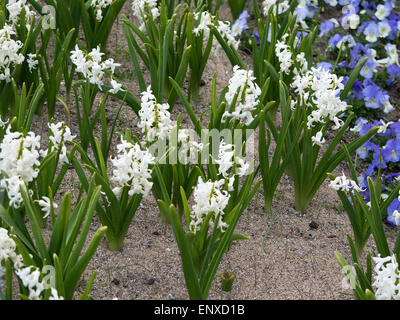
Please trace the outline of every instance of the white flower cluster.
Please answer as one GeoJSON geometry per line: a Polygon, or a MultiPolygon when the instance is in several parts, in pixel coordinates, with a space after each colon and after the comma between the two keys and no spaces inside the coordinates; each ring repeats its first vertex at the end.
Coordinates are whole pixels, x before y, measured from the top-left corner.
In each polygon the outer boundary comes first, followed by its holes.
{"type": "Polygon", "coordinates": [[[91,5],[96,11],[96,20],[98,21],[102,21],[103,17],[103,12],[102,10],[106,8],[112,4],[113,0],[93,0],[91,1],[91,5]]]}
{"type": "Polygon", "coordinates": [[[32,72],[32,70],[36,69],[39,62],[37,59],[37,54],[28,53],[28,58],[27,60],[29,71],[32,72]]]}
{"type": "Polygon", "coordinates": [[[229,180],[230,184],[230,188],[234,180],[234,176],[237,175],[240,177],[248,175],[250,168],[250,164],[245,162],[243,159],[235,154],[235,146],[232,144],[226,144],[224,140],[222,140],[219,147],[219,153],[218,158],[213,161],[219,165],[218,174],[223,176],[225,179],[229,178],[229,173],[230,169],[233,169],[232,176],[229,180]]]}
{"type": "Polygon", "coordinates": [[[76,67],[76,71],[83,74],[85,78],[87,78],[91,84],[96,84],[100,89],[103,84],[103,79],[104,75],[107,70],[113,74],[116,67],[120,66],[120,63],[115,63],[112,57],[102,62],[102,57],[105,53],[100,52],[100,48],[98,46],[89,53],[86,53],[78,48],[78,45],[75,45],[75,50],[71,51],[71,59],[76,67]]]}
{"type": "Polygon", "coordinates": [[[374,257],[373,260],[375,264],[375,270],[376,274],[375,279],[373,286],[376,288],[375,293],[375,297],[379,300],[400,300],[400,273],[399,266],[396,259],[395,255],[382,258],[380,256],[374,257]]]}
{"type": "Polygon", "coordinates": [[[56,150],[60,150],[60,160],[64,163],[69,163],[66,152],[67,152],[66,143],[72,141],[76,136],[71,134],[70,127],[66,126],[64,122],[58,122],[57,124],[51,123],[48,124],[51,134],[49,138],[51,145],[50,149],[41,152],[41,154],[44,158],[48,153],[48,152],[52,152],[56,150]]]}
{"type": "Polygon", "coordinates": [[[280,70],[286,74],[290,74],[290,69],[293,63],[292,56],[292,54],[290,50],[288,45],[285,43],[286,37],[287,39],[288,34],[284,34],[286,35],[282,36],[282,42],[281,40],[277,40],[275,50],[276,56],[277,56],[280,63],[280,70]]]}
{"type": "Polygon", "coordinates": [[[16,34],[12,27],[12,26],[5,24],[0,31],[0,81],[4,80],[7,82],[11,82],[11,69],[17,65],[22,64],[25,58],[22,54],[17,52],[23,47],[23,43],[21,41],[12,39],[12,36],[16,34]]]}
{"type": "MultiPolygon", "coordinates": [[[[49,287],[47,284],[40,280],[40,276],[41,274],[39,270],[33,266],[25,267],[23,261],[22,256],[16,253],[16,245],[14,240],[8,235],[8,231],[4,228],[0,228],[0,280],[4,276],[5,272],[5,268],[4,263],[6,259],[10,259],[13,264],[15,270],[15,274],[20,278],[24,286],[29,289],[29,294],[28,298],[32,300],[39,300],[41,293],[49,287]]],[[[51,291],[51,295],[49,300],[63,300],[63,297],[59,297],[56,289],[50,287],[51,291]]]]}
{"type": "Polygon", "coordinates": [[[355,181],[347,178],[343,172],[342,176],[339,176],[330,182],[330,187],[337,191],[343,191],[347,192],[353,189],[360,192],[364,190],[359,187],[355,181]]]}
{"type": "MultiPolygon", "coordinates": [[[[346,102],[340,99],[340,93],[344,86],[342,82],[343,78],[336,75],[323,68],[313,68],[303,74],[296,74],[291,85],[291,86],[300,97],[307,107],[315,109],[307,116],[307,125],[309,128],[313,127],[317,123],[326,123],[328,120],[334,122],[333,130],[337,130],[343,125],[343,121],[337,117],[346,110],[348,106],[346,102]]],[[[313,142],[322,141],[322,135],[314,137],[313,142]]]]}
{"type": "Polygon", "coordinates": [[[38,174],[38,168],[40,164],[39,159],[40,137],[31,132],[24,136],[19,132],[11,132],[10,127],[8,127],[6,133],[0,146],[0,170],[6,175],[0,182],[0,187],[6,190],[10,201],[10,206],[17,208],[19,208],[23,201],[20,191],[20,186],[25,187],[25,185],[34,180],[38,174]]]}
{"type": "MultiPolygon", "coordinates": [[[[30,9],[30,8],[27,4],[27,0],[9,0],[6,6],[7,11],[8,9],[9,15],[9,20],[14,24],[16,24],[23,9],[25,10],[25,14],[26,20],[27,22],[31,21],[31,19],[35,17],[34,11],[30,9]]],[[[27,28],[29,28],[29,23],[27,23],[27,28]]]]}
{"type": "MultiPolygon", "coordinates": [[[[70,129],[64,123],[60,122],[56,124],[48,124],[51,134],[49,138],[51,145],[47,150],[40,150],[40,136],[29,131],[25,136],[20,132],[12,132],[10,126],[7,127],[6,132],[0,145],[0,170],[4,175],[0,182],[0,188],[6,190],[9,200],[9,204],[15,208],[19,208],[23,201],[20,191],[20,187],[26,188],[28,184],[38,177],[40,162],[39,160],[40,156],[44,157],[50,152],[56,150],[60,150],[60,155],[59,160],[68,164],[66,143],[71,141],[76,137],[71,135],[70,129]]],[[[44,196],[39,202],[47,216],[49,212],[49,208],[46,209],[45,202],[49,203],[44,196]]],[[[53,207],[58,207],[55,203],[53,207]]],[[[32,194],[31,190],[27,191],[32,194]]]]}
{"type": "Polygon", "coordinates": [[[203,32],[203,36],[207,41],[209,39],[210,31],[209,25],[214,25],[213,21],[214,17],[207,11],[203,11],[201,12],[195,12],[194,14],[194,18],[198,23],[197,27],[193,28],[193,32],[195,36],[199,36],[201,32],[203,32]]]}
{"type": "Polygon", "coordinates": [[[24,286],[29,289],[29,294],[28,298],[31,300],[41,300],[40,294],[47,289],[51,289],[51,294],[48,300],[64,300],[63,296],[59,296],[57,290],[45,282],[44,279],[40,280],[41,274],[40,270],[36,267],[32,266],[27,267],[16,270],[16,274],[21,280],[24,286]]]}
{"type": "Polygon", "coordinates": [[[256,79],[253,75],[253,70],[246,70],[240,69],[237,65],[232,68],[234,73],[232,77],[229,81],[228,89],[229,89],[225,96],[228,106],[232,103],[235,96],[238,92],[238,95],[236,105],[234,111],[230,113],[226,111],[223,116],[223,118],[230,117],[234,120],[240,120],[243,124],[249,125],[253,120],[252,112],[254,111],[259,103],[258,99],[261,93],[261,89],[259,87],[254,81],[256,79]]]}
{"type": "Polygon", "coordinates": [[[143,21],[142,14],[145,16],[145,8],[149,9],[152,15],[153,20],[157,19],[160,15],[159,8],[158,10],[157,4],[157,0],[133,0],[132,3],[132,8],[134,16],[141,22],[141,24],[139,28],[142,32],[144,30],[145,26],[143,21]]]}
{"type": "Polygon", "coordinates": [[[121,143],[116,146],[119,154],[117,158],[110,159],[114,167],[112,180],[116,181],[120,185],[112,190],[118,196],[122,190],[123,187],[128,186],[130,189],[128,193],[131,196],[135,194],[141,194],[146,196],[151,189],[153,184],[150,182],[152,170],[148,167],[155,163],[155,159],[148,150],[142,150],[139,144],[133,144],[122,139],[121,138],[121,143]]]}
{"type": "Polygon", "coordinates": [[[203,148],[203,144],[196,141],[195,137],[192,136],[193,133],[196,133],[192,130],[184,129],[179,129],[178,136],[178,143],[180,147],[179,150],[179,161],[184,164],[187,164],[187,161],[194,162],[198,160],[198,154],[203,148]]]}
{"type": "MultiPolygon", "coordinates": [[[[264,0],[262,4],[263,13],[266,17],[271,7],[274,7],[273,12],[274,13],[276,12],[276,8],[277,0],[264,0]]],[[[286,0],[282,2],[279,2],[278,5],[278,14],[280,14],[286,12],[289,8],[289,2],[286,0]]]]}
{"type": "Polygon", "coordinates": [[[233,191],[233,184],[235,180],[235,177],[241,177],[250,174],[250,164],[245,162],[241,157],[235,155],[235,148],[233,144],[226,144],[223,139],[220,144],[218,158],[213,160],[218,166],[218,174],[223,178],[214,182],[210,180],[205,182],[199,176],[197,185],[194,191],[194,199],[195,203],[192,207],[190,229],[193,232],[198,231],[208,214],[213,213],[209,223],[212,229],[217,222],[217,229],[218,227],[223,233],[229,225],[223,221],[224,210],[228,203],[230,196],[227,190],[223,190],[226,186],[229,191],[233,191]],[[214,221],[218,215],[219,215],[218,221],[214,221]]]}
{"type": "Polygon", "coordinates": [[[152,92],[150,85],[145,92],[141,92],[141,108],[139,112],[139,116],[140,120],[137,127],[141,128],[147,142],[153,142],[158,139],[168,139],[174,126],[171,117],[170,112],[168,111],[170,107],[167,103],[159,104],[156,99],[152,92]]]}
{"type": "MultiPolygon", "coordinates": [[[[194,35],[198,37],[202,31],[205,41],[208,41],[210,33],[209,25],[214,25],[223,38],[224,38],[229,46],[233,46],[237,50],[240,43],[240,39],[236,39],[237,33],[232,30],[231,22],[227,21],[222,21],[218,20],[215,16],[212,16],[208,11],[200,12],[194,12],[194,19],[198,22],[197,26],[193,30],[194,35]]],[[[215,46],[217,40],[213,38],[213,48],[219,49],[219,46],[215,46]]]]}
{"type": "Polygon", "coordinates": [[[0,228],[0,280],[4,275],[6,270],[4,264],[5,260],[10,259],[10,260],[13,264],[16,267],[20,267],[23,265],[22,262],[22,256],[16,254],[16,245],[13,239],[8,235],[8,231],[4,228],[0,228]]]}
{"type": "Polygon", "coordinates": [[[225,183],[225,178],[214,182],[212,181],[208,181],[204,182],[199,176],[197,185],[194,191],[194,199],[195,203],[192,207],[190,229],[193,232],[199,231],[201,225],[209,213],[214,213],[210,220],[210,225],[212,228],[216,222],[218,227],[223,233],[228,226],[223,220],[224,210],[228,203],[230,196],[227,191],[222,189],[225,183]],[[219,216],[218,222],[215,220],[218,214],[219,216]]]}

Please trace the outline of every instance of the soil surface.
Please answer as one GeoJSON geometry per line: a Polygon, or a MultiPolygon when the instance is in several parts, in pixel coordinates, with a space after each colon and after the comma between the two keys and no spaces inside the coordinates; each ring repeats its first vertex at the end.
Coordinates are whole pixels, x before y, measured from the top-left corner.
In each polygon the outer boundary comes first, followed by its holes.
{"type": "MultiPolygon", "coordinates": [[[[260,189],[239,221],[236,231],[251,236],[250,240],[243,240],[233,244],[223,258],[209,295],[209,299],[352,299],[352,291],[343,286],[343,275],[334,255],[335,251],[341,252],[347,261],[351,261],[350,251],[347,243],[346,234],[351,234],[351,228],[345,212],[341,210],[340,201],[335,191],[329,188],[326,180],[311,203],[306,214],[300,214],[293,209],[294,201],[294,189],[293,182],[289,176],[285,176],[279,185],[270,215],[265,215],[263,207],[264,203],[262,189],[260,189]],[[226,270],[235,272],[236,278],[232,290],[229,294],[221,290],[218,274],[226,270]]],[[[178,248],[171,228],[163,223],[156,203],[150,194],[142,203],[133,220],[121,251],[115,252],[108,251],[105,239],[103,239],[82,278],[76,293],[77,298],[82,292],[91,274],[97,272],[90,296],[96,299],[188,299],[178,248]]],[[[127,47],[122,30],[122,21],[120,17],[114,27],[109,40],[108,54],[122,65],[118,72],[125,75],[123,83],[134,95],[140,99],[139,89],[127,51],[127,47]]],[[[195,110],[199,115],[208,113],[207,105],[209,101],[213,73],[217,73],[217,83],[219,92],[227,83],[232,74],[232,67],[222,51],[218,57],[211,55],[203,77],[204,83],[200,92],[202,99],[195,105],[195,110]]],[[[127,128],[137,135],[141,136],[135,113],[126,105],[119,116],[117,131],[122,131],[127,128]]],[[[60,201],[64,192],[70,191],[76,200],[78,192],[79,182],[74,170],[69,170],[56,200],[60,201]]],[[[37,117],[32,127],[33,131],[43,136],[42,142],[46,143],[47,121],[46,117],[37,117]]],[[[71,116],[71,131],[79,137],[74,102],[72,98],[69,104],[71,116]]],[[[183,124],[189,127],[191,123],[179,100],[173,110],[174,120],[182,111],[183,124]]],[[[107,115],[111,121],[120,103],[111,98],[107,104],[107,115]]],[[[55,116],[56,121],[67,120],[63,109],[60,105],[55,116]]],[[[128,0],[122,12],[132,21],[131,4],[128,0]]],[[[220,17],[230,19],[230,10],[224,5],[220,11],[220,17]]],[[[101,225],[96,216],[89,235],[89,239],[101,225]]],[[[338,167],[334,173],[339,174],[347,168],[338,167]]],[[[250,63],[251,58],[242,52],[243,58],[250,63]]],[[[147,81],[150,75],[143,69],[147,81]]],[[[374,250],[374,246],[368,245],[367,248],[374,250]]],[[[114,147],[118,143],[115,135],[114,147]]]]}

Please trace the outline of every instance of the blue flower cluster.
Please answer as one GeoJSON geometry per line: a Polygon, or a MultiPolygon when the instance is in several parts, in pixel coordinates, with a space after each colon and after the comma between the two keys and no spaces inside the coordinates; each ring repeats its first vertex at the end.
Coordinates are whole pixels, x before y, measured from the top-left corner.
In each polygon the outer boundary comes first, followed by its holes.
{"type": "MultiPolygon", "coordinates": [[[[360,73],[359,79],[355,82],[349,99],[354,104],[365,106],[362,110],[375,109],[378,113],[382,111],[390,117],[390,113],[394,110],[389,93],[390,89],[400,78],[400,68],[397,48],[395,43],[400,30],[400,11],[395,9],[396,1],[348,1],[324,0],[329,6],[343,6],[342,15],[338,20],[331,18],[321,23],[319,27],[319,37],[329,36],[327,50],[340,52],[340,60],[337,65],[337,73],[349,74],[356,66],[361,59],[368,58],[360,73]],[[340,27],[342,32],[333,32],[340,27]]],[[[358,157],[364,161],[366,169],[358,179],[360,187],[364,189],[365,202],[369,202],[369,194],[367,182],[367,177],[375,174],[379,167],[383,169],[385,181],[383,192],[390,190],[391,184],[397,182],[396,178],[400,176],[400,122],[384,122],[383,120],[371,119],[372,115],[377,116],[376,112],[367,118],[359,117],[355,124],[353,131],[361,135],[365,134],[372,126],[380,126],[379,134],[359,148],[356,153],[358,157]]],[[[400,201],[396,198],[388,208],[388,222],[396,226],[392,215],[395,210],[400,210],[400,201]]],[[[333,68],[325,61],[319,65],[328,68],[333,68]]]]}

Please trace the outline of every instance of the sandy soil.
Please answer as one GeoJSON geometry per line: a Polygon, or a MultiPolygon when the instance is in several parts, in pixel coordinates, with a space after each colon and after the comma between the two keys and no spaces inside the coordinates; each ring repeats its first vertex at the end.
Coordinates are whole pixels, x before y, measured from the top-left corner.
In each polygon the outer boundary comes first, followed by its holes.
{"type": "MultiPolygon", "coordinates": [[[[293,209],[294,193],[293,181],[286,175],[278,187],[271,214],[266,216],[263,212],[263,195],[260,189],[239,221],[236,231],[249,235],[251,239],[235,243],[224,257],[218,273],[228,270],[233,270],[236,276],[232,293],[222,292],[217,275],[209,295],[209,299],[348,299],[352,297],[351,290],[342,289],[343,276],[334,255],[335,250],[341,252],[347,260],[351,260],[346,238],[346,233],[352,233],[345,212],[340,210],[340,202],[335,191],[331,190],[326,181],[316,195],[305,215],[301,215],[293,209]]],[[[109,252],[104,238],[79,284],[77,296],[82,292],[91,274],[97,270],[97,274],[91,293],[94,299],[188,299],[178,249],[171,229],[161,221],[157,206],[153,198],[150,196],[144,200],[131,225],[122,250],[118,252],[109,252]]],[[[205,99],[197,104],[196,112],[204,112],[208,100],[213,72],[217,72],[218,90],[226,85],[232,73],[230,63],[222,52],[219,58],[211,57],[203,78],[205,84],[201,89],[201,96],[205,99]]],[[[122,31],[122,22],[118,21],[113,29],[109,46],[110,55],[122,64],[121,71],[128,75],[134,70],[126,52],[127,48],[122,31]]],[[[137,116],[126,106],[121,114],[118,124],[118,129],[130,128],[136,134],[141,133],[136,126],[137,116]]],[[[58,198],[61,198],[63,192],[70,191],[74,198],[77,194],[78,180],[73,171],[69,169],[58,198]]],[[[127,76],[123,83],[139,98],[139,90],[135,77],[127,76]]],[[[45,117],[36,120],[32,129],[45,136],[46,126],[45,117]]],[[[106,107],[111,119],[118,106],[118,101],[111,99],[106,107]]],[[[78,134],[77,125],[74,121],[75,107],[71,102],[72,132],[78,134]]],[[[178,102],[174,109],[174,116],[183,111],[184,122],[189,123],[182,106],[178,102]]],[[[90,232],[89,238],[101,225],[96,216],[90,232]]],[[[56,120],[65,120],[65,114],[60,106],[56,115],[56,120]]],[[[123,11],[129,18],[130,14],[130,4],[128,0],[123,11]]],[[[221,10],[221,16],[229,17],[228,9],[224,6],[221,10]]],[[[338,167],[335,172],[340,173],[344,168],[338,167]]],[[[251,57],[245,57],[249,62],[251,57]]]]}

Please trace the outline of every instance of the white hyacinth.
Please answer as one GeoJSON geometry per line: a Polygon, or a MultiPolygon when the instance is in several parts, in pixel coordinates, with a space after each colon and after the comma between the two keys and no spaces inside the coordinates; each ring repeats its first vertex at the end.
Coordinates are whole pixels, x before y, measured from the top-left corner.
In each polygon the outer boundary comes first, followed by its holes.
{"type": "Polygon", "coordinates": [[[312,68],[304,74],[299,74],[295,76],[291,86],[300,96],[307,106],[314,109],[308,117],[307,120],[307,125],[309,128],[314,127],[315,123],[326,123],[327,121],[331,121],[335,124],[333,128],[335,130],[339,129],[343,124],[343,121],[337,117],[346,110],[348,106],[346,102],[341,100],[339,96],[341,91],[344,87],[342,82],[343,78],[339,78],[334,74],[323,68],[312,68]]]}
{"type": "Polygon", "coordinates": [[[12,26],[5,24],[0,31],[0,81],[4,80],[7,82],[11,82],[12,76],[12,70],[15,66],[24,63],[25,57],[18,51],[23,47],[23,43],[21,41],[12,39],[12,36],[16,34],[12,27],[12,26]]]}
{"type": "Polygon", "coordinates": [[[340,176],[336,177],[333,181],[331,181],[329,186],[335,190],[338,191],[345,191],[347,192],[353,189],[360,192],[364,190],[359,187],[355,181],[347,178],[343,172],[342,176],[340,176]]]}
{"type": "Polygon", "coordinates": [[[230,169],[234,169],[233,175],[237,175],[241,177],[249,174],[250,164],[245,162],[241,157],[235,155],[235,146],[232,144],[227,144],[222,140],[219,147],[219,153],[218,158],[213,161],[219,165],[218,174],[223,176],[224,178],[228,178],[230,174],[230,169]]]}
{"type": "Polygon", "coordinates": [[[30,8],[27,4],[27,0],[9,0],[6,6],[7,11],[8,9],[9,15],[9,20],[14,24],[18,23],[19,17],[23,9],[25,10],[25,16],[27,23],[27,28],[29,28],[29,24],[31,20],[31,19],[35,17],[34,11],[30,9],[30,8]]]}
{"type": "Polygon", "coordinates": [[[75,50],[71,51],[71,61],[75,64],[77,72],[82,73],[84,77],[88,79],[91,84],[95,84],[100,88],[104,84],[103,79],[106,70],[110,71],[112,75],[117,67],[121,65],[119,63],[115,63],[112,57],[102,62],[102,57],[105,53],[100,52],[98,45],[96,49],[93,48],[91,52],[87,53],[79,49],[77,44],[75,50]]]}
{"type": "Polygon", "coordinates": [[[43,284],[40,280],[40,271],[30,266],[18,270],[16,271],[16,275],[20,278],[24,286],[25,287],[29,289],[29,299],[32,300],[38,300],[40,299],[40,295],[45,289],[44,285],[43,284]]]}
{"type": "MultiPolygon", "coordinates": [[[[276,6],[277,0],[265,0],[264,2],[263,0],[262,7],[263,13],[266,17],[271,7],[274,7],[273,10],[274,15],[276,11],[276,6]]],[[[286,12],[289,8],[289,2],[286,0],[285,1],[279,2],[278,5],[278,14],[280,14],[286,12]]]]}
{"type": "Polygon", "coordinates": [[[170,107],[167,103],[159,104],[156,99],[152,92],[150,85],[146,91],[141,93],[142,96],[141,101],[141,108],[139,112],[139,116],[140,120],[137,127],[141,128],[145,136],[146,141],[151,143],[159,139],[168,139],[174,126],[171,117],[170,112],[168,111],[170,107]]]}
{"type": "Polygon", "coordinates": [[[228,21],[221,21],[219,20],[216,26],[218,31],[221,35],[226,41],[229,46],[233,46],[237,51],[238,48],[240,43],[240,39],[235,39],[235,34],[232,29],[231,23],[228,21]]]}
{"type": "Polygon", "coordinates": [[[217,226],[223,233],[228,226],[223,220],[224,210],[228,203],[230,196],[228,192],[222,189],[225,183],[225,178],[217,181],[208,181],[204,182],[199,176],[197,185],[194,190],[194,199],[195,203],[192,207],[190,229],[193,233],[200,229],[202,223],[209,213],[214,213],[210,220],[210,225],[212,228],[216,222],[217,226]],[[217,215],[219,215],[218,221],[215,221],[217,215]]]}
{"type": "Polygon", "coordinates": [[[0,227],[0,280],[4,275],[6,270],[5,269],[4,263],[6,259],[10,259],[14,266],[18,267],[22,266],[22,256],[17,254],[16,253],[16,244],[14,240],[8,235],[8,230],[0,227]]]}
{"type": "MultiPolygon", "coordinates": [[[[208,41],[210,33],[210,29],[209,25],[214,25],[220,34],[222,38],[224,38],[229,46],[232,46],[236,49],[238,49],[240,43],[240,39],[235,39],[239,34],[233,30],[231,23],[228,21],[223,21],[219,20],[208,12],[205,11],[201,12],[194,12],[194,20],[197,21],[197,26],[193,28],[193,35],[198,36],[203,32],[204,41],[208,41]]],[[[213,42],[213,47],[217,54],[220,47],[217,43],[217,41],[214,37],[213,42]]]]}
{"type": "Polygon", "coordinates": [[[37,56],[38,55],[29,53],[28,56],[27,62],[28,64],[29,71],[32,72],[32,70],[36,69],[39,62],[37,59],[37,56]]]}
{"type": "Polygon", "coordinates": [[[4,263],[7,258],[13,263],[13,267],[16,275],[21,279],[23,286],[29,290],[29,294],[28,298],[32,300],[38,300],[41,298],[40,296],[43,291],[49,288],[51,289],[51,293],[50,300],[62,300],[65,298],[58,296],[57,290],[51,287],[42,280],[40,280],[41,274],[38,268],[31,266],[26,267],[23,262],[23,259],[21,255],[16,253],[17,246],[14,240],[8,235],[8,231],[5,229],[0,227],[0,280],[4,276],[5,272],[5,268],[4,263]]]}
{"type": "Polygon", "coordinates": [[[48,300],[64,300],[64,298],[58,295],[57,289],[51,287],[46,283],[43,278],[41,281],[41,274],[40,270],[36,267],[32,266],[22,268],[18,269],[15,272],[17,276],[21,279],[23,285],[29,290],[29,294],[28,298],[31,300],[40,300],[42,292],[48,289],[51,289],[51,294],[48,300]]]}
{"type": "Polygon", "coordinates": [[[394,253],[393,256],[389,256],[384,258],[379,257],[374,257],[373,260],[375,263],[375,270],[376,274],[374,278],[375,280],[373,284],[372,284],[375,288],[375,297],[379,300],[400,300],[400,273],[399,266],[396,259],[394,253]]]}
{"type": "Polygon", "coordinates": [[[0,187],[6,190],[11,206],[12,206],[18,209],[23,201],[20,192],[20,186],[26,187],[25,185],[32,181],[37,177],[39,169],[38,168],[40,164],[39,159],[40,136],[36,136],[33,132],[28,132],[26,136],[24,136],[19,132],[11,132],[8,126],[6,133],[0,146],[0,169],[6,176],[0,181],[0,187]]]}
{"type": "Polygon", "coordinates": [[[225,96],[228,105],[229,107],[238,91],[238,94],[236,104],[234,111],[230,113],[226,111],[223,116],[223,118],[230,117],[234,120],[240,120],[243,124],[249,125],[253,120],[252,112],[254,111],[259,103],[258,99],[261,94],[261,90],[258,85],[254,82],[255,78],[252,70],[245,70],[241,69],[237,65],[232,68],[234,73],[232,77],[229,81],[228,89],[229,89],[225,96]]]}
{"type": "Polygon", "coordinates": [[[203,148],[203,143],[198,143],[193,135],[194,131],[186,129],[179,129],[178,136],[178,143],[180,147],[179,150],[179,161],[184,164],[188,164],[188,161],[193,162],[191,163],[198,161],[198,154],[203,148]]]}
{"type": "MultiPolygon", "coordinates": [[[[67,152],[66,143],[72,141],[76,136],[71,134],[70,127],[66,126],[64,122],[58,122],[57,124],[51,123],[48,124],[51,134],[48,139],[51,141],[52,145],[50,148],[50,152],[61,149],[60,153],[59,160],[64,163],[69,163],[67,156],[67,152]]],[[[47,154],[48,150],[40,153],[44,156],[47,154]]]]}
{"type": "Polygon", "coordinates": [[[152,171],[149,166],[155,163],[155,159],[148,150],[141,150],[139,144],[133,144],[122,139],[121,138],[121,143],[117,145],[118,155],[116,158],[111,159],[114,168],[112,180],[116,181],[120,185],[113,190],[116,195],[120,194],[122,188],[126,186],[129,187],[128,195],[141,194],[146,196],[151,189],[153,184],[150,180],[152,171]]]}
{"type": "Polygon", "coordinates": [[[286,74],[290,74],[290,69],[293,63],[292,57],[292,53],[290,51],[289,46],[285,43],[286,37],[287,39],[288,34],[286,34],[282,37],[282,41],[278,40],[277,41],[275,50],[276,56],[277,56],[280,63],[280,70],[286,74]]]}
{"type": "Polygon", "coordinates": [[[157,0],[133,0],[132,3],[132,10],[134,15],[141,23],[139,29],[143,31],[145,27],[144,22],[142,16],[143,14],[145,17],[145,8],[147,8],[150,10],[153,20],[157,19],[160,15],[159,8],[158,10],[157,4],[157,0]]]}
{"type": "Polygon", "coordinates": [[[214,17],[207,11],[202,11],[204,12],[195,12],[194,14],[194,18],[198,23],[197,27],[193,28],[193,32],[195,36],[199,36],[202,31],[203,35],[206,41],[207,40],[209,39],[210,31],[209,25],[212,25],[214,17]]]}
{"type": "Polygon", "coordinates": [[[112,4],[113,0],[93,0],[91,1],[91,5],[94,9],[95,7],[96,15],[96,20],[98,21],[102,21],[103,17],[103,12],[102,10],[106,8],[112,4]]]}
{"type": "Polygon", "coordinates": [[[122,89],[122,84],[118,83],[116,80],[112,79],[111,81],[112,89],[109,90],[109,92],[113,94],[117,94],[120,91],[126,91],[122,89]]]}

